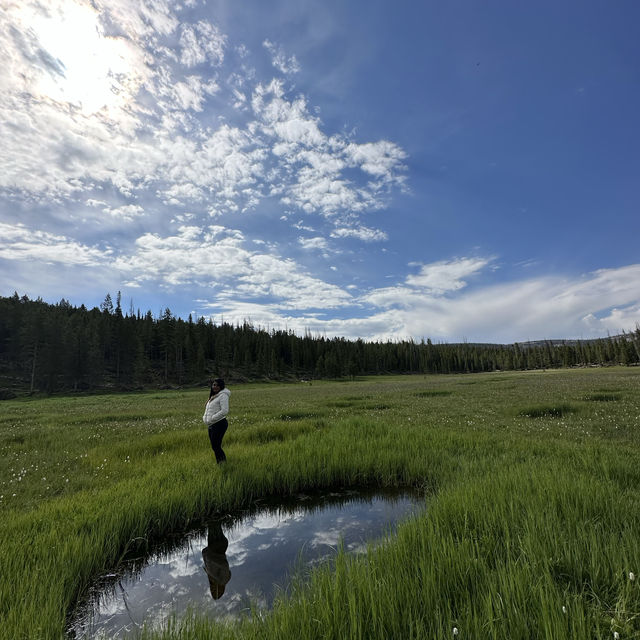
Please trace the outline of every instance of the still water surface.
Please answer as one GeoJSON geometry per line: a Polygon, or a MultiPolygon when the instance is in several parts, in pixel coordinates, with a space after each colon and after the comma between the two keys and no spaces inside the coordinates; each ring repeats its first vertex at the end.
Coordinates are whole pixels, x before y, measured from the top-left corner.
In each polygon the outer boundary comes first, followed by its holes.
{"type": "Polygon", "coordinates": [[[179,616],[191,608],[212,618],[221,619],[237,618],[250,612],[250,602],[257,609],[269,608],[277,592],[287,588],[287,578],[293,571],[308,568],[331,559],[340,543],[348,551],[357,553],[365,550],[368,543],[378,541],[393,530],[397,522],[424,506],[424,498],[414,494],[393,492],[373,492],[351,490],[312,496],[304,493],[279,503],[264,501],[243,512],[210,520],[205,528],[193,531],[142,561],[138,560],[118,569],[117,573],[104,576],[69,629],[69,636],[79,638],[121,638],[144,625],[158,626],[173,613],[179,616]]]}

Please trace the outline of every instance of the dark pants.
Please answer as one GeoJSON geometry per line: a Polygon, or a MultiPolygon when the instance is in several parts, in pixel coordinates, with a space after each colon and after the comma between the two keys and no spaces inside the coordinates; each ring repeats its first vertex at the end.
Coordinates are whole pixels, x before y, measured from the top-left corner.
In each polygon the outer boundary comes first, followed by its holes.
{"type": "Polygon", "coordinates": [[[215,454],[216,460],[218,464],[225,461],[226,457],[221,445],[224,436],[228,427],[228,422],[226,418],[224,418],[208,427],[208,433],[212,448],[215,454]]]}

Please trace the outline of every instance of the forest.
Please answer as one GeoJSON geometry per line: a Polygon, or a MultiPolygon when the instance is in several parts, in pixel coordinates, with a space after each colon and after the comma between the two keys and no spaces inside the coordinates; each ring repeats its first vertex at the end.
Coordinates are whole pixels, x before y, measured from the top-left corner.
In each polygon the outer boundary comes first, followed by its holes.
{"type": "Polygon", "coordinates": [[[128,390],[167,386],[171,387],[204,384],[213,376],[222,376],[232,381],[337,378],[379,374],[456,373],[611,365],[636,365],[640,363],[640,327],[622,335],[592,340],[548,340],[513,344],[433,343],[430,339],[369,341],[310,335],[296,335],[292,330],[272,330],[256,327],[247,321],[241,324],[217,323],[204,317],[184,319],[174,316],[168,307],[158,317],[131,309],[123,313],[119,291],[114,302],[109,293],[98,308],[75,307],[65,300],[52,304],[22,296],[0,297],[0,398],[10,398],[21,393],[108,390],[128,390]]]}

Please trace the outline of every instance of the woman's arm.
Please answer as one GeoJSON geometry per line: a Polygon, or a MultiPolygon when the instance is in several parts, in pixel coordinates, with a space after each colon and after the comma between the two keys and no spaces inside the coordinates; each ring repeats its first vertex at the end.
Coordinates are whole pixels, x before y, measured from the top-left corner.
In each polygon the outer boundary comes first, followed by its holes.
{"type": "Polygon", "coordinates": [[[214,408],[213,404],[212,399],[209,399],[205,405],[205,409],[203,417],[203,422],[207,425],[212,424],[211,417],[214,412],[214,408]]]}
{"type": "Polygon", "coordinates": [[[220,407],[218,411],[213,412],[214,406],[217,403],[210,403],[207,407],[203,420],[208,426],[221,420],[228,415],[229,409],[229,399],[227,393],[220,393],[218,397],[220,407]]]}

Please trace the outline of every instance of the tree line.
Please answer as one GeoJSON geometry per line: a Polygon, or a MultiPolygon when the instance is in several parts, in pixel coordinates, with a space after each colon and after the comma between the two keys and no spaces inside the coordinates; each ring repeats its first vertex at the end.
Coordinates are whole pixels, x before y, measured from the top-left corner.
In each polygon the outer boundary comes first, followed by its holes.
{"type": "Polygon", "coordinates": [[[119,291],[114,302],[109,293],[98,308],[75,307],[65,300],[52,304],[22,296],[0,297],[0,387],[6,396],[16,390],[48,393],[109,388],[126,390],[161,385],[174,386],[204,384],[214,375],[237,381],[259,379],[336,378],[361,375],[427,373],[454,373],[533,369],[615,364],[634,365],[640,363],[640,327],[620,336],[589,340],[508,344],[434,343],[430,340],[369,341],[296,334],[290,330],[266,330],[245,322],[241,324],[217,323],[204,317],[183,319],[177,317],[167,308],[156,318],[149,312],[123,312],[119,291]]]}

